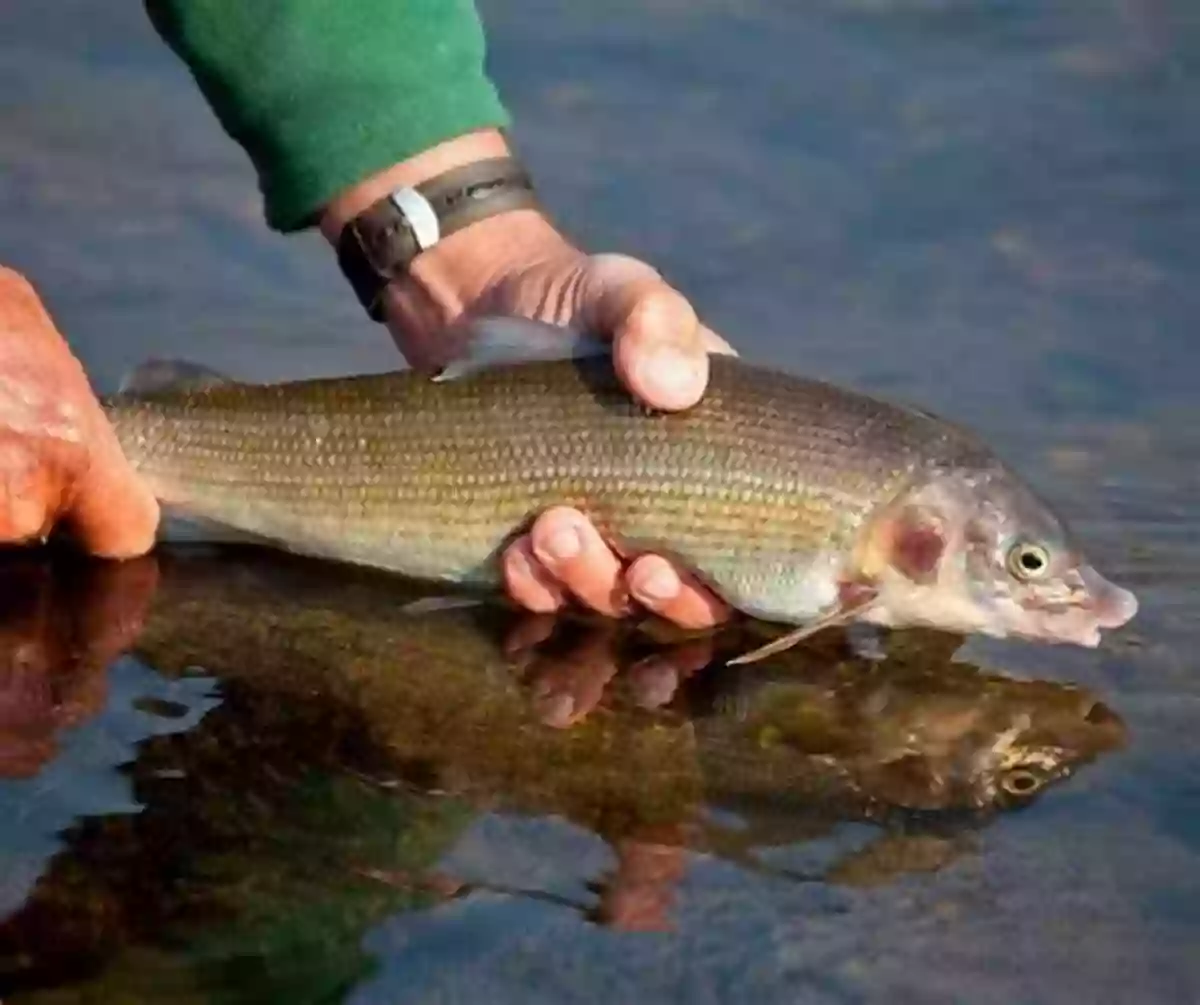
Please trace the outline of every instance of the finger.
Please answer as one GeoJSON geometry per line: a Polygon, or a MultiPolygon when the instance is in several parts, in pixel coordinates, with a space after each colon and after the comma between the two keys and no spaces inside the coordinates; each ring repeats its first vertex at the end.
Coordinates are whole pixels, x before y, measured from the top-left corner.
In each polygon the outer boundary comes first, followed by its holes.
{"type": "Polygon", "coordinates": [[[644,555],[635,560],[626,572],[626,583],[631,594],[637,601],[667,620],[686,628],[705,628],[714,626],[728,619],[730,612],[729,606],[690,575],[677,569],[665,559],[656,555],[644,555]]]}
{"type": "Polygon", "coordinates": [[[621,572],[621,563],[583,514],[568,507],[554,507],[543,513],[532,526],[531,535],[534,556],[549,571],[551,575],[585,605],[604,615],[618,617],[628,613],[629,603],[621,572]]]}
{"type": "Polygon", "coordinates": [[[506,549],[502,561],[502,566],[506,590],[514,601],[530,611],[540,614],[549,614],[558,610],[566,603],[566,594],[550,573],[534,554],[532,541],[530,535],[524,535],[506,549]]]}
{"type": "Polygon", "coordinates": [[[40,449],[37,442],[0,432],[0,542],[17,543],[34,540],[48,532],[53,519],[52,510],[54,501],[62,495],[56,484],[58,476],[48,463],[38,464],[33,451],[40,449]]]}
{"type": "Polygon", "coordinates": [[[160,517],[158,504],[149,486],[140,479],[122,452],[114,432],[96,403],[88,406],[94,413],[91,424],[96,431],[87,468],[76,485],[67,519],[74,535],[85,549],[100,557],[123,559],[143,555],[153,548],[160,517]]]}
{"type": "Polygon", "coordinates": [[[653,709],[667,705],[673,698],[680,680],[679,673],[668,658],[652,656],[635,664],[629,671],[630,686],[636,703],[642,708],[653,709]]]}
{"type": "Polygon", "coordinates": [[[666,654],[662,654],[662,658],[669,660],[681,679],[686,679],[711,664],[715,657],[715,639],[711,636],[691,640],[677,645],[666,654]]]}
{"type": "Polygon", "coordinates": [[[33,560],[6,565],[0,584],[0,609],[5,613],[0,628],[0,779],[31,778],[55,755],[55,738],[60,726],[61,688],[71,669],[67,660],[57,656],[63,651],[64,612],[55,607],[53,599],[54,574],[47,561],[33,560]]]}
{"type": "Polygon", "coordinates": [[[711,664],[714,658],[715,645],[712,637],[692,640],[672,647],[666,652],[656,653],[641,660],[630,668],[631,684],[635,699],[640,706],[649,709],[661,707],[672,701],[681,682],[711,664]]]}
{"type": "Polygon", "coordinates": [[[145,625],[159,584],[159,566],[156,556],[148,555],[127,562],[95,568],[84,586],[83,596],[79,600],[79,618],[83,643],[94,665],[106,667],[118,656],[135,645],[145,625]]]}
{"type": "Polygon", "coordinates": [[[507,658],[521,664],[532,655],[537,647],[551,638],[559,620],[551,613],[529,613],[519,617],[506,633],[502,643],[502,650],[507,658]]]}
{"type": "Polygon", "coordinates": [[[583,298],[581,310],[586,327],[613,335],[615,367],[631,392],[652,407],[667,410],[677,410],[693,406],[703,394],[708,380],[708,352],[696,312],[685,297],[670,287],[651,266],[623,255],[596,255],[591,259],[581,291],[583,298]]]}
{"type": "Polygon", "coordinates": [[[617,675],[618,671],[611,635],[605,631],[594,630],[585,634],[581,642],[565,656],[546,658],[539,668],[533,687],[534,701],[542,723],[557,728],[566,728],[580,722],[599,705],[609,682],[617,675]]]}
{"type": "Polygon", "coordinates": [[[92,569],[79,594],[71,595],[70,602],[78,611],[78,634],[81,645],[77,654],[76,673],[61,701],[59,714],[63,725],[73,725],[91,718],[101,711],[108,699],[108,669],[116,658],[134,647],[145,625],[159,581],[159,570],[156,556],[148,555],[125,562],[104,564],[92,569]]]}
{"type": "Polygon", "coordinates": [[[634,838],[617,843],[617,870],[601,894],[601,902],[598,911],[607,924],[619,931],[642,932],[670,932],[673,928],[670,915],[677,887],[686,870],[686,853],[679,844],[666,845],[634,838]]]}
{"type": "Polygon", "coordinates": [[[646,291],[632,307],[624,322],[614,329],[614,356],[616,368],[632,393],[654,408],[671,411],[689,408],[699,401],[707,385],[709,373],[708,356],[700,336],[694,312],[681,295],[664,286],[658,289],[646,291]]]}

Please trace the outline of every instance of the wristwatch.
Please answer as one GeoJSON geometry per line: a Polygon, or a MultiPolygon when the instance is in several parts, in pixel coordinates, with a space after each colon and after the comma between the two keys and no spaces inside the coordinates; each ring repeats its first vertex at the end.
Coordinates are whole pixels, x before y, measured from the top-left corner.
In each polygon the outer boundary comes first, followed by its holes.
{"type": "Polygon", "coordinates": [[[383,321],[381,293],[389,282],[404,274],[414,259],[447,236],[487,217],[522,208],[539,208],[530,174],[514,157],[499,157],[471,163],[438,175],[415,186],[395,189],[347,223],[339,236],[337,247],[338,264],[368,315],[377,322],[383,321]]]}

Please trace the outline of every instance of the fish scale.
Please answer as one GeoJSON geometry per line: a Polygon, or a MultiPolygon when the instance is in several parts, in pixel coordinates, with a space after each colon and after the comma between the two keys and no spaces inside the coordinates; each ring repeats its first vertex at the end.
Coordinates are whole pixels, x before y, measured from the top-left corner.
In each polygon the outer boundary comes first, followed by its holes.
{"type": "Polygon", "coordinates": [[[590,515],[608,538],[630,551],[653,548],[680,558],[735,606],[763,616],[800,621],[827,599],[811,578],[847,555],[864,520],[923,467],[946,466],[987,455],[973,437],[935,417],[813,380],[757,368],[732,357],[712,357],[709,390],[700,404],[681,414],[653,414],[630,399],[606,358],[529,362],[492,368],[438,383],[408,372],[258,385],[241,384],[110,398],[105,404],[124,451],[160,498],[193,516],[267,538],[288,549],[427,578],[483,586],[499,583],[498,551],[537,513],[554,504],[575,505],[590,515]]]}

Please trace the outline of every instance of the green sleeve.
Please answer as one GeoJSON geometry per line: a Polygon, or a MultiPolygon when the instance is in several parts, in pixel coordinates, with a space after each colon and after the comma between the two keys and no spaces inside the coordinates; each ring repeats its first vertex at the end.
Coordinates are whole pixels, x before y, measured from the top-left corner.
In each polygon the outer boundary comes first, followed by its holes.
{"type": "Polygon", "coordinates": [[[477,128],[508,126],[508,116],[485,70],[485,38],[473,0],[144,0],[155,29],[187,65],[225,131],[246,150],[257,172],[268,226],[284,233],[312,225],[315,211],[339,190],[436,144],[477,128]]]}

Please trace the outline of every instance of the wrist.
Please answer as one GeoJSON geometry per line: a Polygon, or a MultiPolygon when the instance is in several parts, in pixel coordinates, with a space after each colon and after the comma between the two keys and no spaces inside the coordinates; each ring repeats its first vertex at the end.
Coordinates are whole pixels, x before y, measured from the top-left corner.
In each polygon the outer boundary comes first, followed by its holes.
{"type": "Polygon", "coordinates": [[[449,170],[490,158],[510,156],[512,151],[501,131],[489,129],[467,133],[441,143],[375,174],[336,194],[322,209],[319,224],[322,233],[330,244],[335,246],[345,225],[375,202],[397,188],[415,186],[449,170]]]}
{"type": "Polygon", "coordinates": [[[582,275],[582,253],[567,242],[544,217],[534,211],[520,210],[481,220],[415,258],[407,275],[388,284],[381,296],[382,313],[393,339],[411,366],[423,370],[437,370],[458,352],[456,324],[463,316],[512,312],[512,298],[506,295],[521,277],[537,271],[560,277],[562,287],[557,295],[547,287],[547,295],[563,301],[572,275],[582,275]]]}
{"type": "MultiPolygon", "coordinates": [[[[405,270],[380,293],[379,303],[394,332],[400,329],[420,337],[451,324],[514,272],[581,255],[539,210],[527,205],[503,210],[442,236],[435,244],[416,254],[405,270]]],[[[455,169],[488,160],[513,156],[505,137],[494,129],[459,136],[376,174],[339,193],[323,210],[319,226],[327,241],[336,248],[348,223],[397,189],[415,187],[455,169]]]]}

